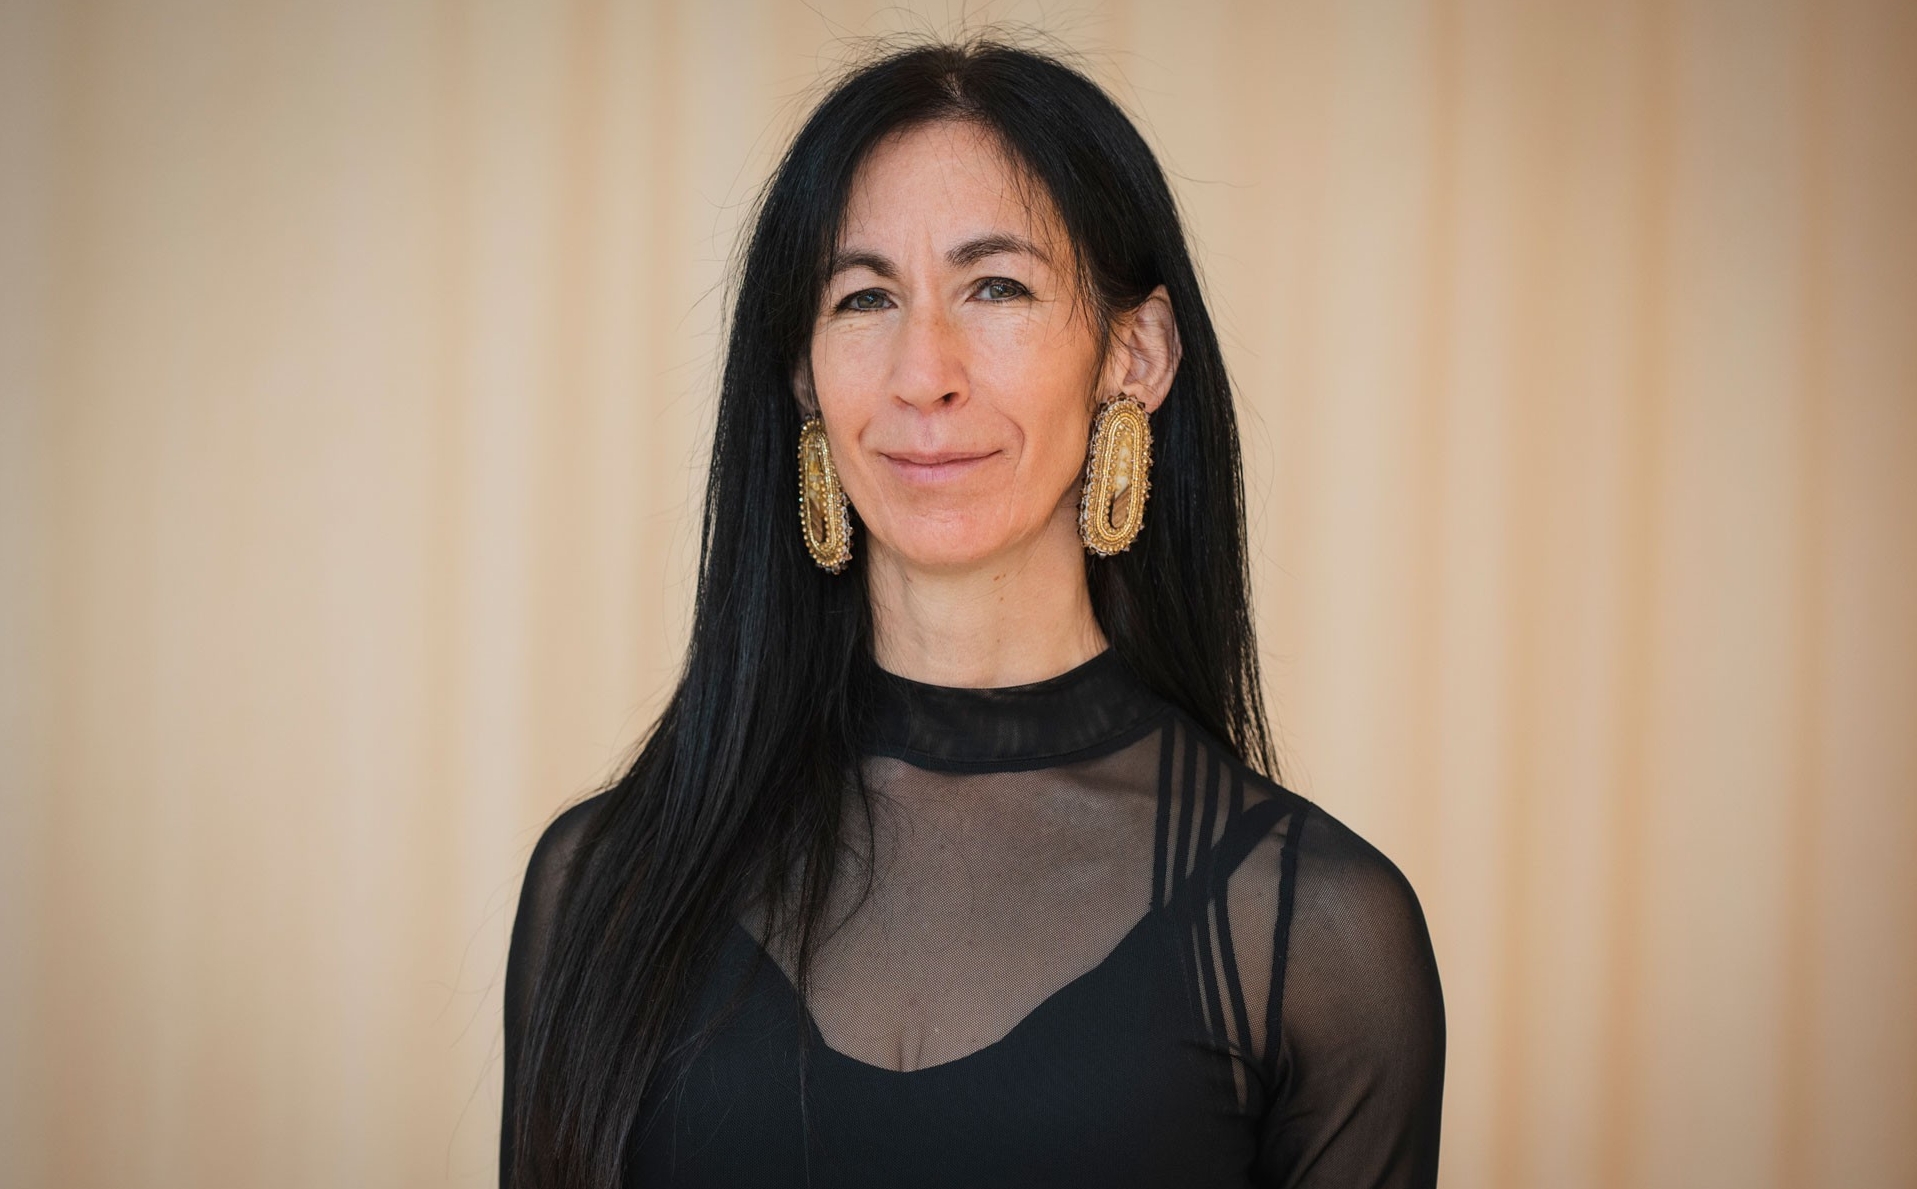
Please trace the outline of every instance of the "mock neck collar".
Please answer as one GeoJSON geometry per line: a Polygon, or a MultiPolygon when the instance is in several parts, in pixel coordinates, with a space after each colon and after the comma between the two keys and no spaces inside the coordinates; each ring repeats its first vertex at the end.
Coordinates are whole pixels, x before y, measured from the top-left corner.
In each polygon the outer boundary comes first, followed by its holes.
{"type": "Polygon", "coordinates": [[[1111,647],[1062,674],[1030,684],[987,689],[926,684],[880,670],[877,674],[877,708],[869,745],[873,753],[903,759],[918,766],[959,770],[1007,770],[1037,768],[1111,751],[1146,732],[1167,704],[1137,680],[1111,647]]]}

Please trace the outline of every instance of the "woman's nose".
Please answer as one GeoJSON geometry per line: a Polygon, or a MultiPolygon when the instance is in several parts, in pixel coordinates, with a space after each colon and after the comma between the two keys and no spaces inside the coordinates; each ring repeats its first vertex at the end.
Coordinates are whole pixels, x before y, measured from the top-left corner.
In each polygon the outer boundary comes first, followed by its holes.
{"type": "Polygon", "coordinates": [[[923,409],[960,403],[965,395],[964,344],[959,331],[946,311],[934,303],[914,303],[904,318],[893,371],[893,393],[898,399],[923,409]]]}

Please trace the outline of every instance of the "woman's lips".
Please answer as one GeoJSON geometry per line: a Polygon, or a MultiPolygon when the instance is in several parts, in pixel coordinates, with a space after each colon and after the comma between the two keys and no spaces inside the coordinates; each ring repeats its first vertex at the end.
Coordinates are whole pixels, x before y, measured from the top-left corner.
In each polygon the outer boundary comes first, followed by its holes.
{"type": "Polygon", "coordinates": [[[967,476],[999,452],[999,451],[879,452],[895,475],[906,482],[917,485],[934,485],[955,480],[967,476]]]}

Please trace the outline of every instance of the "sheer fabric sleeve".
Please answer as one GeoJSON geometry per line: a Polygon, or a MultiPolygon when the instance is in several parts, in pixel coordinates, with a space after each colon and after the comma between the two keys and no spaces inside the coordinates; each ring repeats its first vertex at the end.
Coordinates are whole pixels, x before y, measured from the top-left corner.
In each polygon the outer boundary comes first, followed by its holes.
{"type": "Polygon", "coordinates": [[[1304,815],[1294,844],[1293,901],[1280,943],[1281,962],[1274,976],[1278,1027],[1275,1093],[1263,1123],[1258,1156],[1259,1184],[1286,1189],[1425,1189],[1436,1184],[1445,1040],[1444,1012],[1435,958],[1421,906],[1406,879],[1391,861],[1338,821],[1314,807],[1304,815]]]}
{"type": "Polygon", "coordinates": [[[547,955],[561,897],[574,858],[591,817],[605,794],[599,794],[564,811],[543,830],[532,851],[521,887],[510,936],[503,997],[503,1089],[500,1141],[499,1183],[502,1189],[510,1189],[513,1158],[513,1128],[517,1073],[531,1005],[531,990],[547,955]]]}

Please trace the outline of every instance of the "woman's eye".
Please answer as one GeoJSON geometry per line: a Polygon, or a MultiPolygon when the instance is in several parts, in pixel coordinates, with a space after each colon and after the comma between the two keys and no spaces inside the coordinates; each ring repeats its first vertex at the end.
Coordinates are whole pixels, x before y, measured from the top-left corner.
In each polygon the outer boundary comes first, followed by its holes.
{"type": "Polygon", "coordinates": [[[989,301],[1005,301],[1024,295],[1028,292],[1025,287],[1014,281],[1003,278],[988,278],[980,284],[978,292],[989,301]]]}
{"type": "Polygon", "coordinates": [[[887,296],[880,290],[866,290],[853,293],[841,301],[837,308],[841,310],[868,311],[883,309],[887,296]]]}

